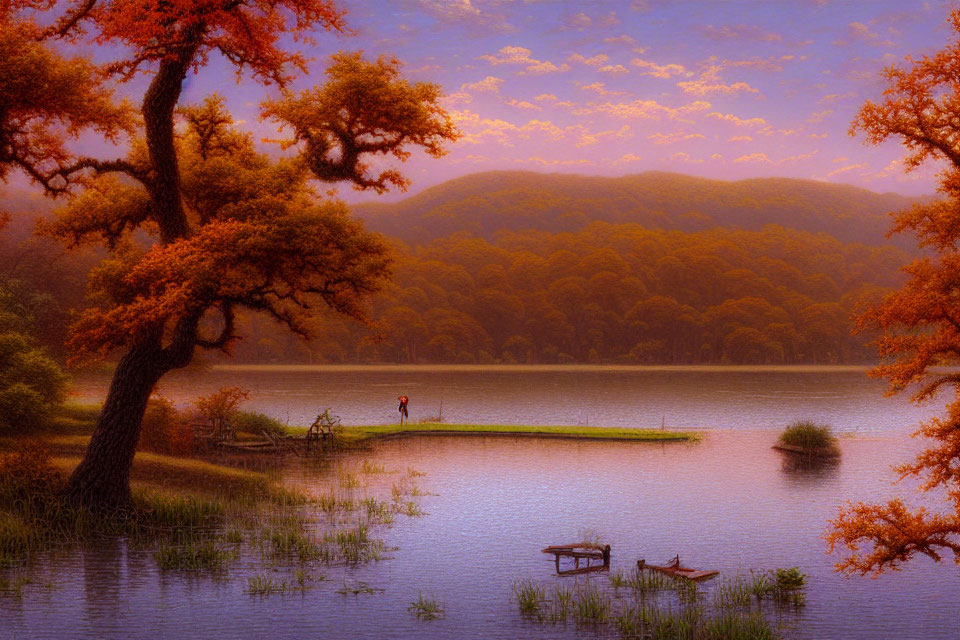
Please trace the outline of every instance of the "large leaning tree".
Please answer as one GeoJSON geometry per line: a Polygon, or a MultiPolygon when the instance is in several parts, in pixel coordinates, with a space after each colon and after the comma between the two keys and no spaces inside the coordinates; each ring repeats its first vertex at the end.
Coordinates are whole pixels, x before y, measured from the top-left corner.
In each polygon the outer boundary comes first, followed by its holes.
{"type": "MultiPolygon", "coordinates": [[[[889,139],[900,140],[909,153],[904,163],[909,170],[931,160],[942,164],[938,186],[943,198],[928,204],[921,204],[897,214],[893,232],[911,231],[925,254],[903,269],[909,277],[905,285],[858,319],[859,328],[883,331],[878,346],[881,363],[872,373],[890,382],[890,395],[910,389],[915,402],[929,401],[942,391],[951,396],[945,416],[924,422],[915,435],[928,439],[931,445],[912,462],[897,467],[900,475],[920,479],[920,490],[944,498],[944,509],[911,508],[900,498],[881,504],[854,503],[841,509],[826,537],[831,550],[840,545],[850,552],[835,566],[844,573],[865,575],[895,568],[921,553],[939,562],[945,554],[960,565],[960,395],[960,376],[954,368],[960,363],[960,38],[932,56],[908,60],[907,68],[893,66],[884,71],[888,84],[882,103],[865,102],[851,127],[851,133],[863,132],[869,142],[877,144],[889,139]]],[[[953,29],[960,35],[960,9],[950,14],[953,29]]]]}
{"type": "Polygon", "coordinates": [[[311,315],[325,306],[362,320],[364,296],[378,289],[390,273],[386,243],[351,219],[343,203],[323,198],[313,184],[345,181],[362,190],[406,186],[404,177],[382,160],[404,160],[415,146],[436,157],[457,133],[447,113],[438,104],[440,89],[434,84],[405,82],[394,59],[368,61],[358,54],[334,54],[324,84],[298,94],[287,90],[297,73],[306,73],[306,58],[295,47],[326,31],[345,31],[343,16],[330,0],[12,0],[0,3],[0,178],[17,168],[66,204],[45,230],[71,244],[99,240],[111,250],[109,256],[91,276],[92,304],[73,326],[71,344],[78,359],[120,355],[98,423],[84,457],[68,481],[67,495],[78,503],[103,509],[126,505],[130,501],[129,475],[148,398],[162,375],[188,364],[197,349],[227,350],[236,339],[234,316],[242,309],[265,313],[298,334],[308,337],[311,315]],[[284,145],[297,151],[278,161],[258,151],[251,137],[239,130],[216,95],[197,105],[181,105],[181,91],[189,74],[201,74],[210,56],[220,56],[253,81],[279,88],[277,99],[263,103],[263,114],[293,136],[284,145]],[[125,154],[116,158],[84,157],[73,152],[71,140],[92,130],[112,141],[125,141],[125,154]],[[149,81],[138,107],[113,97],[121,84],[145,73],[149,81]],[[104,65],[64,55],[72,46],[92,44],[118,56],[104,65]]]}

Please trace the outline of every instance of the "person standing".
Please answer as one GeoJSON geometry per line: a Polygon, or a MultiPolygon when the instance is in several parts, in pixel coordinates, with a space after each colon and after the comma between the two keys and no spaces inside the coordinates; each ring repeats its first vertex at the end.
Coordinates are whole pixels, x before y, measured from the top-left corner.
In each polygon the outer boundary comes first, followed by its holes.
{"type": "Polygon", "coordinates": [[[397,397],[399,402],[398,410],[400,414],[400,420],[401,426],[406,418],[407,422],[409,419],[408,409],[407,407],[409,399],[407,395],[402,395],[397,397]]]}

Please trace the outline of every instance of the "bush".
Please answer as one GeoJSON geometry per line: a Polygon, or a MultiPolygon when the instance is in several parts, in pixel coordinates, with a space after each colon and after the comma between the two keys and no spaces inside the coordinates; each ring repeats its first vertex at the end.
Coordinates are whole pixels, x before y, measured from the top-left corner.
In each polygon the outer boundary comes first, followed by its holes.
{"type": "Polygon", "coordinates": [[[250,411],[235,411],[230,419],[235,431],[241,431],[259,435],[262,430],[276,436],[282,436],[287,435],[286,426],[280,421],[260,412],[250,411]]]}
{"type": "Polygon", "coordinates": [[[63,401],[67,378],[61,368],[40,349],[35,347],[27,336],[15,333],[2,333],[0,337],[0,429],[15,432],[22,432],[39,426],[53,407],[63,401]]]}
{"type": "Polygon", "coordinates": [[[193,428],[184,420],[184,416],[178,411],[171,401],[161,397],[156,397],[150,399],[143,418],[138,449],[153,452],[172,455],[185,455],[195,452],[196,444],[193,433],[193,428]]]}
{"type": "Polygon", "coordinates": [[[52,464],[50,452],[40,441],[28,440],[20,443],[18,449],[12,453],[0,456],[0,504],[19,507],[26,510],[37,508],[54,498],[64,482],[63,474],[52,464]]]}
{"type": "Polygon", "coordinates": [[[814,452],[821,451],[832,453],[840,453],[830,426],[826,425],[819,425],[810,421],[798,421],[788,426],[781,435],[778,442],[782,445],[797,447],[814,452]]]}
{"type": "Polygon", "coordinates": [[[45,403],[41,394],[32,387],[19,382],[0,389],[0,426],[15,433],[21,433],[32,430],[41,424],[49,409],[49,405],[45,403]]]}

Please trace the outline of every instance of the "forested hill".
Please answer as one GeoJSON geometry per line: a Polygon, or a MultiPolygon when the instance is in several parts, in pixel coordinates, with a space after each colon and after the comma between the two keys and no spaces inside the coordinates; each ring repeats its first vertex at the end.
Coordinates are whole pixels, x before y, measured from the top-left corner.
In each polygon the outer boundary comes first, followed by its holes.
{"type": "MultiPolygon", "coordinates": [[[[766,178],[727,182],[671,173],[651,172],[617,178],[510,171],[489,171],[451,180],[396,203],[355,205],[354,210],[373,229],[416,245],[463,230],[490,240],[500,231],[532,229],[553,232],[578,231],[592,222],[635,223],[651,228],[687,231],[699,231],[719,227],[758,230],[771,223],[803,231],[828,233],[841,241],[883,245],[890,222],[889,213],[909,206],[918,200],[895,194],[880,194],[849,185],[783,178],[766,178]]],[[[893,243],[905,248],[913,246],[910,238],[894,238],[893,243]]]]}

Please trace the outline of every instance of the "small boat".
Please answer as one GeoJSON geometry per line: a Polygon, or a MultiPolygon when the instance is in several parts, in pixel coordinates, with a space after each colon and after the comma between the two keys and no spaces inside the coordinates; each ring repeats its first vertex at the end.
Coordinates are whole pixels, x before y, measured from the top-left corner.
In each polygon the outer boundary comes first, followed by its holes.
{"type": "Polygon", "coordinates": [[[558,575],[569,575],[609,570],[610,562],[610,545],[602,545],[591,543],[577,543],[573,544],[549,546],[541,550],[543,554],[553,554],[555,558],[555,564],[558,575]],[[574,559],[574,568],[561,570],[560,565],[561,557],[574,559]],[[585,560],[586,566],[580,567],[580,560],[585,560]],[[598,560],[600,564],[593,565],[593,560],[598,560]]]}
{"type": "Polygon", "coordinates": [[[712,570],[697,570],[682,566],[678,555],[666,565],[654,565],[646,563],[644,559],[637,560],[637,566],[638,570],[642,570],[647,569],[659,572],[673,577],[686,579],[692,581],[700,581],[709,579],[718,575],[720,571],[712,570]]]}

